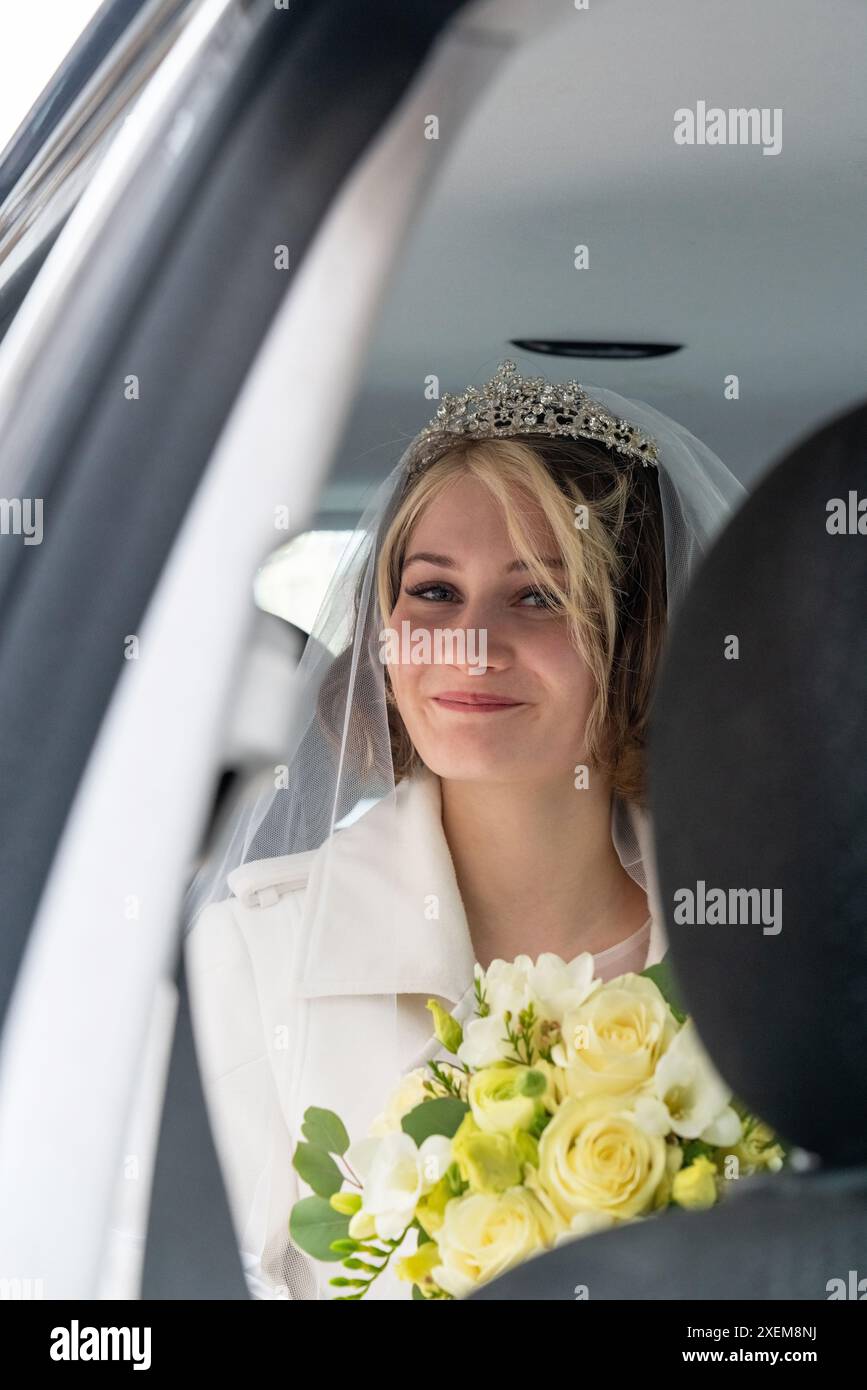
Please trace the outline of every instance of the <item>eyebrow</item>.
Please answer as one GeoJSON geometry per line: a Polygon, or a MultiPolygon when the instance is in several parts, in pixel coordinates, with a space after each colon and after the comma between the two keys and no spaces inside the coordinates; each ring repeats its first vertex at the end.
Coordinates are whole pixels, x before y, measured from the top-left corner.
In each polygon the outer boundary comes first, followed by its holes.
{"type": "MultiPolygon", "coordinates": [[[[406,558],[404,562],[404,568],[415,562],[425,562],[449,569],[459,569],[459,565],[450,556],[428,552],[417,552],[406,558]]],[[[562,557],[558,556],[541,557],[544,564],[555,568],[561,568],[565,565],[562,557]]],[[[524,561],[518,559],[506,565],[504,573],[509,573],[528,568],[524,561]]]]}

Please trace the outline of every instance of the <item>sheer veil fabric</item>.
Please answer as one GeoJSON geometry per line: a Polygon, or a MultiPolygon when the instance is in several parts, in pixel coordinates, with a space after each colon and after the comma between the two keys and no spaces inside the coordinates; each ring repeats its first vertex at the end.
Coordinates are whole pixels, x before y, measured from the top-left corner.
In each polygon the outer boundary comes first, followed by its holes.
{"type": "MultiPolygon", "coordinates": [[[[308,962],[316,958],[316,994],[328,992],[330,971],[335,994],[351,992],[347,960],[327,955],[328,931],[334,913],[355,902],[354,925],[364,938],[352,944],[364,953],[366,978],[379,979],[380,1008],[393,990],[395,1080],[405,1058],[392,962],[400,959],[407,912],[406,864],[418,864],[416,911],[424,918],[438,885],[408,835],[393,768],[386,702],[385,668],[380,658],[380,635],[385,623],[378,609],[375,573],[377,557],[420,440],[417,434],[380,486],[362,515],[332,579],[299,664],[293,739],[271,781],[239,808],[189,887],[185,905],[185,930],[190,931],[206,907],[230,896],[227,875],[245,865],[255,874],[260,863],[291,873],[294,864],[305,864],[315,885],[315,910],[303,912],[303,939],[297,942],[297,977],[304,985],[308,962]],[[342,847],[371,812],[383,850],[376,863],[362,864],[342,847]]],[[[638,426],[656,441],[664,528],[668,610],[670,622],[705,551],[747,494],[718,456],[682,426],[645,403],[585,383],[584,390],[611,413],[638,426]]],[[[646,852],[629,807],[615,796],[612,802],[612,838],[623,867],[641,887],[648,891],[646,852]]],[[[308,1096],[305,1104],[327,1105],[325,1097],[308,1096]]]]}

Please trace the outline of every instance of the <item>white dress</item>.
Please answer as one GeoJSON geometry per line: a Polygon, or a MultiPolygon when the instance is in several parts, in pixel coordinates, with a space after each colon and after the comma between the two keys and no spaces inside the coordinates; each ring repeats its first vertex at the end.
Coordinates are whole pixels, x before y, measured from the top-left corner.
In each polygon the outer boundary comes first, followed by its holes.
{"type": "MultiPolygon", "coordinates": [[[[255,1298],[332,1298],[327,1279],[343,1270],[302,1256],[287,1240],[287,1219],[293,1201],[309,1193],[290,1164],[306,1107],[313,1104],[338,1111],[353,1139],[362,1138],[401,1075],[439,1053],[426,1003],[432,997],[463,1019],[472,1015],[474,996],[472,944],[442,825],[439,778],[425,771],[399,784],[395,797],[410,848],[396,865],[378,830],[377,806],[335,836],[329,863],[330,883],[343,886],[330,900],[326,929],[301,973],[299,948],[315,909],[322,850],[246,864],[228,876],[233,896],[206,909],[186,941],[186,959],[194,1026],[208,1104],[248,1283],[255,1298]],[[377,953],[376,885],[384,872],[404,909],[399,943],[377,953]],[[419,884],[437,893],[440,917],[432,924],[419,910],[419,884]]],[[[596,957],[597,973],[606,979],[659,961],[667,946],[657,912],[636,933],[596,957]]],[[[411,1290],[388,1270],[375,1281],[367,1298],[408,1298],[411,1290]]]]}

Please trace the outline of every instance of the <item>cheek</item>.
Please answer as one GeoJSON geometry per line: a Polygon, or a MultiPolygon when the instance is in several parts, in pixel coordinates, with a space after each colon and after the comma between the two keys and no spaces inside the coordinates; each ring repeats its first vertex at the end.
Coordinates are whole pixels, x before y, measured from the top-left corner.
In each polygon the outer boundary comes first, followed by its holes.
{"type": "MultiPolygon", "coordinates": [[[[401,594],[389,618],[386,626],[397,635],[398,649],[403,652],[402,623],[407,622],[411,634],[427,630],[433,634],[443,621],[423,609],[419,611],[420,604],[411,602],[401,594]]],[[[402,703],[409,705],[417,698],[416,693],[427,669],[425,663],[409,661],[387,664],[387,669],[399,708],[402,703]]]]}
{"type": "Polygon", "coordinates": [[[443,626],[443,619],[441,615],[438,620],[431,611],[432,605],[426,605],[419,600],[413,601],[401,593],[389,619],[388,626],[400,633],[402,621],[409,622],[411,631],[422,630],[428,630],[432,632],[439,626],[443,626]]]}
{"type": "Polygon", "coordinates": [[[415,666],[410,663],[389,663],[386,668],[399,707],[402,713],[413,702],[418,685],[419,674],[421,667],[415,666]]]}
{"type": "Polygon", "coordinates": [[[537,673],[550,694],[553,704],[574,717],[585,718],[593,699],[595,688],[594,678],[585,660],[575,649],[565,634],[552,634],[551,638],[538,644],[532,659],[537,673]]]}
{"type": "MultiPolygon", "coordinates": [[[[411,717],[411,711],[417,699],[416,694],[423,669],[421,665],[403,661],[386,662],[385,667],[395,698],[400,713],[404,718],[411,717]]],[[[386,626],[397,634],[398,650],[403,650],[400,643],[401,631],[401,623],[409,619],[409,615],[399,602],[392,613],[386,626]]],[[[420,625],[413,619],[410,625],[413,631],[420,625]]]]}

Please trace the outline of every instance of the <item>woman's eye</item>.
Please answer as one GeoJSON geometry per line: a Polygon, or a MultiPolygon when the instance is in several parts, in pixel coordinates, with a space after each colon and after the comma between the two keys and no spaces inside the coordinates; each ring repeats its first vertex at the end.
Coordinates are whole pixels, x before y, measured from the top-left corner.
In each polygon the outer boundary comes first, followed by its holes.
{"type": "Polygon", "coordinates": [[[526,600],[532,600],[528,606],[554,611],[560,611],[560,602],[556,595],[551,591],[541,588],[534,588],[521,595],[521,601],[522,605],[526,600]]]}
{"type": "Polygon", "coordinates": [[[440,583],[432,582],[430,583],[423,583],[406,590],[409,596],[426,598],[430,601],[445,601],[453,596],[453,591],[447,586],[440,583]],[[431,599],[429,595],[435,595],[431,599]]]}

